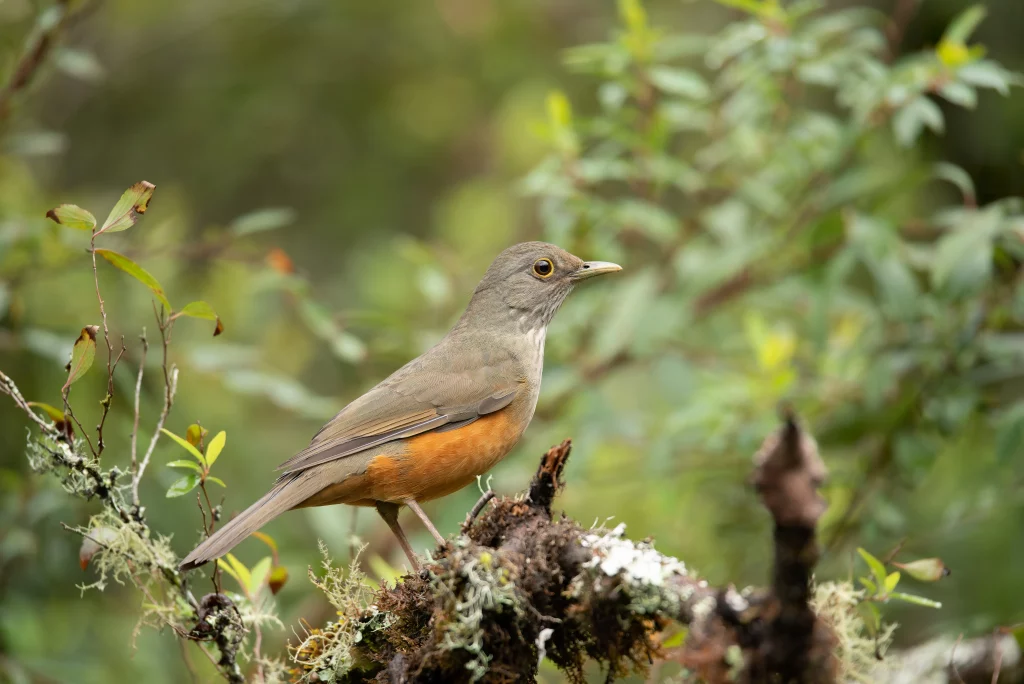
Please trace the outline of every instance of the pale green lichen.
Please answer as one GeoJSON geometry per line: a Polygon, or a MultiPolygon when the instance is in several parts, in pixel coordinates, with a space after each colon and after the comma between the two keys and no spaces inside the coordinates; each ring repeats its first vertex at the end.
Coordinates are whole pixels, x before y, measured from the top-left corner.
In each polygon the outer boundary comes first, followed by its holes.
{"type": "Polygon", "coordinates": [[[346,571],[334,565],[322,540],[320,550],[324,575],[318,578],[310,567],[309,572],[310,581],[324,594],[339,616],[338,620],[329,622],[322,628],[307,630],[300,644],[292,650],[292,661],[304,671],[299,681],[306,682],[313,681],[329,683],[336,682],[354,667],[353,647],[363,638],[365,629],[384,629],[387,625],[387,616],[380,613],[381,619],[375,623],[373,619],[379,614],[370,603],[374,592],[359,567],[358,552],[346,571]],[[365,611],[370,614],[369,627],[356,621],[365,611]]]}
{"type": "Polygon", "coordinates": [[[863,591],[857,590],[850,582],[825,582],[816,586],[810,606],[821,620],[830,627],[836,638],[834,654],[839,667],[839,681],[849,683],[860,682],[867,683],[875,681],[880,667],[879,657],[883,655],[891,644],[896,624],[883,624],[875,638],[870,634],[857,608],[863,596],[863,591]]]}
{"type": "Polygon", "coordinates": [[[492,657],[483,650],[484,620],[510,610],[518,617],[522,617],[524,609],[514,582],[513,569],[489,551],[476,549],[464,536],[455,540],[447,569],[443,574],[431,576],[430,581],[435,596],[441,597],[447,621],[440,647],[445,650],[463,649],[473,657],[465,664],[474,682],[486,676],[492,657]]]}

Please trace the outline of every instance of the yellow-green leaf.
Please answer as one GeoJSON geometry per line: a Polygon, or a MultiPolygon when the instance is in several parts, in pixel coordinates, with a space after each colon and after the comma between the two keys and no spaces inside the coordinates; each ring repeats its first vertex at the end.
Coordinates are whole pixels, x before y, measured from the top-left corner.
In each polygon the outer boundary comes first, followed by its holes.
{"type": "Polygon", "coordinates": [[[877,586],[881,588],[885,587],[887,575],[884,564],[863,548],[857,548],[858,552],[865,561],[871,570],[875,578],[877,586]]]}
{"type": "Polygon", "coordinates": [[[215,560],[216,565],[234,579],[240,585],[244,587],[241,579],[232,567],[230,563],[224,558],[219,558],[215,560]]]}
{"type": "Polygon", "coordinates": [[[268,583],[272,593],[276,595],[288,580],[289,576],[287,569],[283,566],[275,566],[272,570],[269,577],[268,583]]]}
{"type": "Polygon", "coordinates": [[[935,582],[951,573],[940,558],[926,558],[903,564],[894,562],[893,565],[899,568],[915,579],[920,581],[929,582],[935,582]]]}
{"type": "Polygon", "coordinates": [[[46,216],[58,224],[74,229],[79,230],[92,231],[96,225],[96,220],[92,214],[86,210],[72,204],[62,204],[48,211],[46,216]]]}
{"type": "Polygon", "coordinates": [[[194,446],[198,447],[209,431],[197,424],[192,424],[187,429],[185,439],[194,446]]]}
{"type": "Polygon", "coordinates": [[[221,431],[210,441],[205,454],[207,466],[208,468],[212,466],[217,459],[224,447],[226,442],[226,431],[221,431]]]}
{"type": "Polygon", "coordinates": [[[184,468],[193,470],[202,474],[202,468],[193,461],[181,460],[176,460],[166,463],[167,467],[178,468],[184,468]]]}
{"type": "Polygon", "coordinates": [[[131,259],[119,253],[105,249],[96,249],[95,252],[121,271],[125,272],[149,288],[165,308],[170,310],[171,306],[160,283],[147,271],[131,259]]]}
{"type": "Polygon", "coordinates": [[[205,479],[208,481],[215,483],[222,487],[226,488],[226,483],[220,478],[212,475],[208,475],[205,479]]]}
{"type": "Polygon", "coordinates": [[[916,605],[938,609],[942,607],[941,602],[934,601],[923,597],[897,592],[892,592],[889,597],[892,600],[897,600],[916,605]]]}
{"type": "Polygon", "coordinates": [[[228,553],[225,557],[230,566],[233,571],[233,575],[239,583],[244,591],[249,595],[249,589],[252,583],[252,575],[248,568],[243,564],[232,554],[228,553]]]}
{"type": "Polygon", "coordinates": [[[195,301],[188,304],[179,312],[175,314],[175,317],[184,316],[215,321],[215,325],[214,336],[217,336],[223,332],[224,327],[221,320],[211,306],[206,301],[195,301]]]}
{"type": "Polygon", "coordinates": [[[204,456],[197,448],[184,439],[164,428],[161,428],[161,432],[169,437],[185,449],[205,468],[208,467],[204,456]]]}
{"type": "Polygon", "coordinates": [[[27,405],[34,408],[38,408],[44,412],[54,423],[58,423],[64,420],[64,412],[48,404],[40,402],[27,402],[27,405]]]}
{"type": "Polygon", "coordinates": [[[146,181],[140,181],[125,191],[109,215],[98,233],[123,231],[134,225],[147,208],[155,189],[154,185],[146,181]]]}
{"type": "Polygon", "coordinates": [[[895,588],[898,584],[900,577],[900,571],[895,571],[886,576],[885,581],[885,589],[886,593],[891,593],[895,588]]]}
{"type": "Polygon", "coordinates": [[[63,389],[65,390],[86,373],[94,362],[96,349],[96,337],[98,330],[98,326],[92,325],[83,328],[73,347],[71,359],[67,367],[69,375],[63,389]]]}
{"type": "Polygon", "coordinates": [[[263,558],[254,565],[251,571],[251,574],[249,590],[251,595],[256,595],[265,584],[269,578],[272,567],[272,558],[268,556],[263,558]]]}
{"type": "Polygon", "coordinates": [[[172,484],[166,493],[166,498],[171,498],[181,496],[188,493],[198,485],[200,481],[200,473],[189,473],[172,484]]]}

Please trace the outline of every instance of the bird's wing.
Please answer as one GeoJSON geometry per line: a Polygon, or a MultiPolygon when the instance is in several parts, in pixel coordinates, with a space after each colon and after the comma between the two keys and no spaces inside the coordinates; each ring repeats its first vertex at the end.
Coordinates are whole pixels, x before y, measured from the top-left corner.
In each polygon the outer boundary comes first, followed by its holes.
{"type": "Polygon", "coordinates": [[[287,474],[351,455],[384,443],[435,430],[461,426],[509,405],[526,382],[517,371],[514,357],[489,350],[474,354],[459,354],[442,348],[439,353],[428,354],[415,360],[344,408],[315,435],[309,446],[278,467],[287,474]]]}

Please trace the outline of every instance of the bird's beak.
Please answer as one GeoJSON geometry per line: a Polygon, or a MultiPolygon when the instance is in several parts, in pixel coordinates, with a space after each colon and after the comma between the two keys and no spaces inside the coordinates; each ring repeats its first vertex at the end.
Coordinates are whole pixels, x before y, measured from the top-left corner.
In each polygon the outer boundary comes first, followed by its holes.
{"type": "Polygon", "coordinates": [[[622,270],[622,267],[614,263],[598,261],[584,262],[582,267],[570,274],[570,280],[577,282],[603,274],[616,272],[622,270]]]}

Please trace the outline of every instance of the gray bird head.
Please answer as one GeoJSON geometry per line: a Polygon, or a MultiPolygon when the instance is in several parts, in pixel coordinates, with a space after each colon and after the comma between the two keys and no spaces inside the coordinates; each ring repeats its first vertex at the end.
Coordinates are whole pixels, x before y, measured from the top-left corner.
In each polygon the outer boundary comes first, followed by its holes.
{"type": "Polygon", "coordinates": [[[565,299],[577,283],[595,276],[622,270],[617,264],[595,261],[587,262],[552,244],[541,242],[526,242],[511,246],[499,254],[488,269],[475,291],[465,316],[490,319],[496,323],[515,320],[523,331],[547,326],[565,299]]]}

